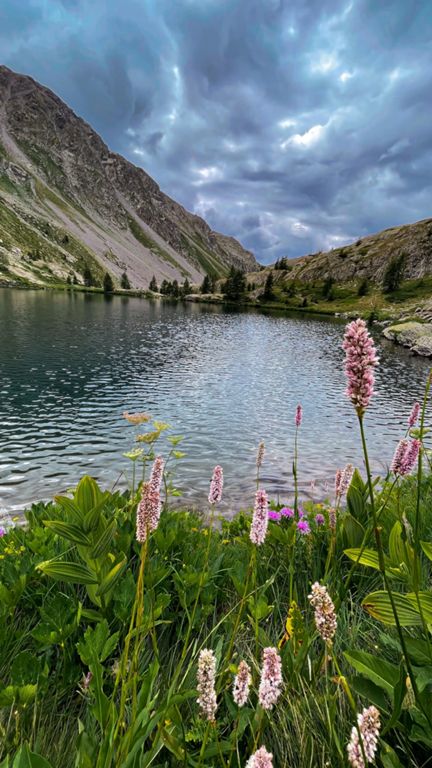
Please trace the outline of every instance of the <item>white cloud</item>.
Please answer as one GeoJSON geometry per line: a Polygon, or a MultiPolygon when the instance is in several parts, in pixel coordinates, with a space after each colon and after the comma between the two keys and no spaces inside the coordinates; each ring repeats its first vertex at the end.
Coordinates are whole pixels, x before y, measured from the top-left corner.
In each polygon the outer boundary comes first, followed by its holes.
{"type": "Polygon", "coordinates": [[[295,126],[296,124],[296,120],[288,118],[286,119],[281,120],[278,122],[278,126],[283,129],[295,126]]]}
{"type": "Polygon", "coordinates": [[[341,82],[345,82],[352,78],[355,75],[351,72],[345,71],[340,74],[339,79],[341,82]]]}
{"type": "Polygon", "coordinates": [[[303,134],[295,134],[280,144],[281,148],[284,150],[291,145],[304,147],[306,148],[316,143],[322,136],[325,126],[317,124],[303,134]]]}

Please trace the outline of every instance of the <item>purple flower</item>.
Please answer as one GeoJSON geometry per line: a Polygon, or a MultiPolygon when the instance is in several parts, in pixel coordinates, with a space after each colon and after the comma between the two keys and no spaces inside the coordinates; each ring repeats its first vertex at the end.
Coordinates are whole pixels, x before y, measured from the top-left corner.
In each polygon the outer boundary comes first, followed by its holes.
{"type": "Polygon", "coordinates": [[[323,514],[319,513],[317,513],[315,517],[315,523],[319,526],[324,525],[325,521],[325,518],[323,514]]]}
{"type": "Polygon", "coordinates": [[[287,507],[283,507],[280,511],[281,516],[289,518],[293,518],[294,516],[294,510],[291,508],[287,507]]]}
{"type": "Polygon", "coordinates": [[[298,510],[298,514],[299,518],[303,518],[303,517],[307,516],[307,512],[301,507],[299,507],[298,510]]]}
{"type": "Polygon", "coordinates": [[[415,402],[412,408],[412,409],[408,422],[409,429],[415,426],[418,420],[419,415],[420,411],[420,404],[419,402],[415,402]]]}
{"type": "Polygon", "coordinates": [[[298,429],[301,426],[302,420],[302,405],[298,404],[296,409],[295,424],[298,429]]]}
{"type": "Polygon", "coordinates": [[[310,533],[310,528],[309,523],[305,520],[301,519],[297,524],[297,529],[302,535],[306,535],[310,533]]]}
{"type": "Polygon", "coordinates": [[[6,531],[4,527],[0,526],[0,538],[6,535],[6,531]]]}
{"type": "Polygon", "coordinates": [[[347,379],[347,386],[346,393],[353,404],[359,416],[363,415],[364,411],[368,406],[373,393],[374,383],[374,368],[378,363],[374,342],[367,329],[365,321],[360,318],[346,325],[343,346],[346,355],[345,362],[345,372],[347,379]]]}
{"type": "Polygon", "coordinates": [[[279,522],[281,518],[281,513],[271,509],[269,510],[268,511],[268,516],[269,520],[276,521],[274,522],[279,522]]]}
{"type": "Polygon", "coordinates": [[[210,485],[210,489],[209,493],[208,500],[210,504],[215,504],[221,501],[222,496],[223,484],[223,470],[219,465],[214,468],[212,479],[210,485]]]}

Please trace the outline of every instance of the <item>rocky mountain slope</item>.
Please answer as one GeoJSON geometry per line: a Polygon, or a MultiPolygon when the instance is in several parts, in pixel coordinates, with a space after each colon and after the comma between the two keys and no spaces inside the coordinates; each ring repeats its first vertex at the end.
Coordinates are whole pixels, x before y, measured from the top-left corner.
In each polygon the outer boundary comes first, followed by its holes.
{"type": "Polygon", "coordinates": [[[234,239],[212,231],[203,219],[190,213],[162,192],[154,180],[141,169],[109,150],[97,133],[54,94],[30,78],[0,66],[0,284],[17,283],[43,284],[63,282],[69,277],[82,284],[84,268],[89,267],[98,279],[108,270],[117,284],[122,273],[126,271],[132,287],[145,288],[154,273],[157,279],[201,281],[204,274],[222,277],[231,265],[252,271],[257,265],[255,258],[234,239]]]}

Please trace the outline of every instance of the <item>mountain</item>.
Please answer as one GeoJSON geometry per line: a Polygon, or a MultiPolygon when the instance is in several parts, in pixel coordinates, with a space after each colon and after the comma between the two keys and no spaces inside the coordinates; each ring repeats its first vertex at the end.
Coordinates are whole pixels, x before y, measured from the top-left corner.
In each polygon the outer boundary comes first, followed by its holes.
{"type": "Polygon", "coordinates": [[[189,212],[162,192],[156,182],[144,171],[110,150],[96,132],[53,93],[30,78],[0,65],[0,283],[44,284],[65,282],[68,276],[81,284],[86,266],[100,280],[105,271],[110,272],[116,284],[125,270],[132,287],[147,288],[153,273],[158,279],[200,282],[205,274],[221,278],[231,265],[250,271],[258,267],[255,257],[233,238],[214,232],[203,219],[189,212]]]}
{"type": "MultiPolygon", "coordinates": [[[[285,261],[286,269],[278,269],[273,271],[275,282],[297,281],[300,283],[309,284],[330,279],[339,284],[354,284],[366,279],[373,284],[381,287],[387,267],[392,260],[403,256],[402,277],[404,281],[417,280],[432,276],[432,219],[426,219],[414,223],[393,227],[362,238],[353,243],[325,252],[320,252],[285,261]]],[[[257,272],[251,272],[248,279],[256,282],[259,287],[263,285],[272,266],[257,272]]]]}

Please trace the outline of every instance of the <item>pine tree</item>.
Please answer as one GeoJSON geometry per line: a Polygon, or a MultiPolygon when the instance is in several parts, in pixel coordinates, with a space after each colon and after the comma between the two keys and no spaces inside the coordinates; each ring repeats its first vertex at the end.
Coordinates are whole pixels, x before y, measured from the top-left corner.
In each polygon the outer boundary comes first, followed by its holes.
{"type": "Polygon", "coordinates": [[[178,298],[179,294],[179,288],[178,281],[175,279],[172,283],[172,288],[171,292],[173,297],[176,298],[178,298]]]}
{"type": "Polygon", "coordinates": [[[86,265],[83,271],[83,276],[84,284],[86,287],[90,287],[94,285],[94,280],[92,272],[89,266],[87,265],[86,265]]]}
{"type": "Polygon", "coordinates": [[[191,286],[187,277],[186,277],[184,281],[183,285],[181,289],[181,294],[183,297],[189,295],[191,292],[191,286]]]}
{"type": "Polygon", "coordinates": [[[208,274],[206,274],[203,280],[200,288],[200,292],[203,294],[209,294],[211,291],[211,282],[210,278],[208,274]]]}
{"type": "MultiPolygon", "coordinates": [[[[151,280],[149,284],[149,290],[156,293],[158,292],[158,287],[155,276],[153,275],[151,280]]],[[[162,284],[163,285],[168,282],[165,279],[162,284]]],[[[163,294],[162,288],[161,286],[161,291],[163,294]]]]}
{"type": "Polygon", "coordinates": [[[127,290],[131,288],[129,279],[128,278],[126,271],[122,273],[121,278],[121,288],[127,290]]]}
{"type": "Polygon", "coordinates": [[[265,285],[264,287],[264,291],[262,295],[262,298],[266,300],[271,300],[274,298],[273,285],[274,281],[273,280],[273,274],[271,270],[270,270],[266,279],[265,285]]]}
{"type": "Polygon", "coordinates": [[[112,293],[114,289],[114,286],[113,281],[111,275],[107,272],[106,272],[103,279],[103,290],[105,294],[112,293]]]}
{"type": "Polygon", "coordinates": [[[160,289],[160,293],[164,295],[168,295],[171,291],[171,285],[165,278],[162,282],[160,289]]]}
{"type": "Polygon", "coordinates": [[[228,277],[223,287],[223,292],[226,298],[230,301],[237,301],[244,297],[246,290],[246,279],[242,270],[237,269],[233,266],[231,266],[228,277]]]}
{"type": "Polygon", "coordinates": [[[383,279],[383,288],[384,292],[389,293],[396,291],[400,287],[403,277],[406,260],[405,254],[401,254],[392,258],[387,267],[383,279]]]}

